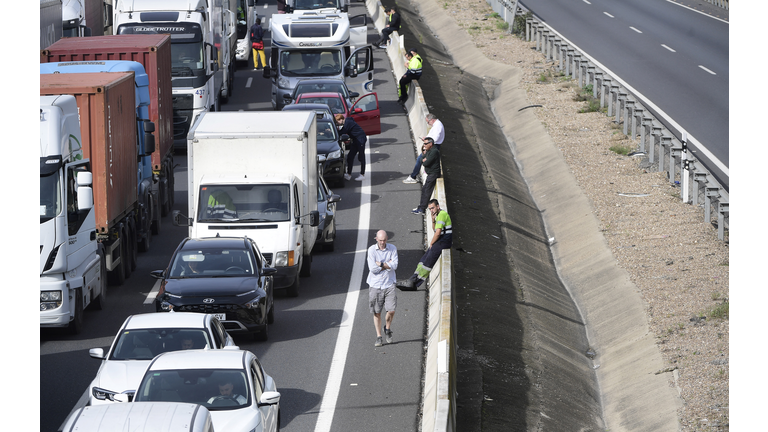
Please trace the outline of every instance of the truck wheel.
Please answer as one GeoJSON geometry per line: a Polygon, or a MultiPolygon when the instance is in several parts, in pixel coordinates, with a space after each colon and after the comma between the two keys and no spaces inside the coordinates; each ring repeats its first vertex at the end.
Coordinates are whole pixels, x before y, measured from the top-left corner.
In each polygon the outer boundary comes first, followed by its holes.
{"type": "Polygon", "coordinates": [[[302,260],[302,264],[300,272],[300,276],[303,277],[307,277],[311,276],[311,270],[312,256],[311,254],[309,255],[305,255],[302,260]]]}
{"type": "Polygon", "coordinates": [[[155,209],[153,205],[154,200],[153,200],[151,194],[148,198],[147,206],[146,225],[144,231],[145,235],[139,240],[137,240],[138,250],[141,252],[145,252],[149,251],[151,238],[154,230],[154,221],[155,209]]]}
{"type": "Polygon", "coordinates": [[[297,297],[298,295],[298,291],[300,283],[300,278],[297,276],[295,279],[294,283],[286,289],[286,292],[289,297],[297,297]]]}
{"type": "Polygon", "coordinates": [[[76,289],[74,292],[75,310],[74,314],[74,318],[69,324],[68,329],[70,334],[76,335],[81,333],[83,326],[83,301],[81,293],[81,289],[76,289]]]}
{"type": "Polygon", "coordinates": [[[102,254],[100,252],[100,279],[99,277],[101,288],[100,293],[97,297],[92,303],[96,310],[103,310],[106,305],[107,290],[106,271],[106,262],[102,254]]]}

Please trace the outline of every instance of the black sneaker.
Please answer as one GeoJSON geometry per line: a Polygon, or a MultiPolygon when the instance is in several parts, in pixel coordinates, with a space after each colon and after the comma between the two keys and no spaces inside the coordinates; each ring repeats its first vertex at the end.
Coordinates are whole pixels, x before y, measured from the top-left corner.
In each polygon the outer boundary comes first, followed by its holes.
{"type": "Polygon", "coordinates": [[[385,329],[386,342],[389,344],[391,344],[393,340],[393,332],[390,330],[385,329]]]}
{"type": "Polygon", "coordinates": [[[375,347],[381,347],[383,343],[382,341],[382,337],[378,337],[376,338],[375,347]]]}

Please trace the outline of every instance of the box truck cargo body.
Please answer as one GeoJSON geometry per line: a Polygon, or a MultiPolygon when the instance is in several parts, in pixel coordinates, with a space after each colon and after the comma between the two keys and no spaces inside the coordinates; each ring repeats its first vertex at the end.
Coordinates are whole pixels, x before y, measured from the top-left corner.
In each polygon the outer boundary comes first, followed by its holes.
{"type": "MultiPolygon", "coordinates": [[[[189,209],[186,221],[190,227],[190,237],[236,236],[253,238],[273,268],[277,269],[274,279],[275,289],[287,288],[289,295],[297,295],[299,276],[309,276],[311,267],[311,252],[316,240],[319,215],[317,211],[318,169],[316,141],[316,121],[314,112],[304,111],[285,112],[241,112],[205,113],[195,124],[189,135],[188,153],[189,185],[189,209]]],[[[174,214],[177,225],[183,218],[174,214]]]]}
{"type": "MultiPolygon", "coordinates": [[[[98,62],[109,61],[135,61],[143,66],[148,78],[149,100],[148,120],[154,123],[155,151],[151,153],[152,193],[160,212],[153,212],[153,233],[159,233],[160,217],[169,213],[173,205],[174,192],[173,119],[173,98],[171,84],[171,44],[169,35],[144,35],[102,36],[83,39],[62,39],[41,52],[41,63],[53,63],[78,62],[82,64],[81,72],[89,68],[99,68],[98,62]]],[[[63,73],[66,69],[78,67],[66,65],[55,69],[63,73]]]]}
{"type": "Polygon", "coordinates": [[[137,187],[138,146],[136,137],[135,104],[135,88],[133,72],[113,73],[47,74],[40,75],[40,95],[74,95],[79,112],[83,156],[90,160],[93,177],[93,188],[96,236],[105,249],[107,269],[114,284],[122,284],[125,277],[129,277],[136,264],[136,252],[140,236],[148,234],[140,232],[137,187]]]}

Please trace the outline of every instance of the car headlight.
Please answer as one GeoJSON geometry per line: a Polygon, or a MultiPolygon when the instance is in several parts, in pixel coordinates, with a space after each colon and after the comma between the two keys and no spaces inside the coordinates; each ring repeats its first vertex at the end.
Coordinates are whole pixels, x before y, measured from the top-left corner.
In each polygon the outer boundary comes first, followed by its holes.
{"type": "Polygon", "coordinates": [[[294,251],[283,251],[275,253],[274,267],[279,267],[294,266],[295,264],[294,255],[294,251]]]}
{"type": "Polygon", "coordinates": [[[55,309],[61,307],[62,301],[62,291],[40,291],[40,310],[43,311],[55,309]]]}
{"type": "Polygon", "coordinates": [[[327,159],[336,159],[341,158],[341,149],[338,150],[333,152],[332,152],[327,155],[327,159]]]}
{"type": "Polygon", "coordinates": [[[290,89],[290,83],[288,79],[281,76],[278,79],[278,86],[283,89],[290,89]]]}
{"type": "Polygon", "coordinates": [[[244,306],[247,309],[258,309],[260,305],[260,301],[264,297],[260,295],[256,297],[245,303],[244,306]]]}

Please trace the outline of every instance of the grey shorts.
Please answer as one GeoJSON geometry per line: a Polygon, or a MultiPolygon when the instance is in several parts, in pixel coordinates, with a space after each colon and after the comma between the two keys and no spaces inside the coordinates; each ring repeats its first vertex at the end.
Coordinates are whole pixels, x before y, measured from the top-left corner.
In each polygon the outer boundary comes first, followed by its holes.
{"type": "Polygon", "coordinates": [[[379,288],[369,287],[369,309],[371,313],[378,314],[384,310],[388,312],[395,311],[397,300],[397,291],[395,285],[383,289],[379,288]]]}

